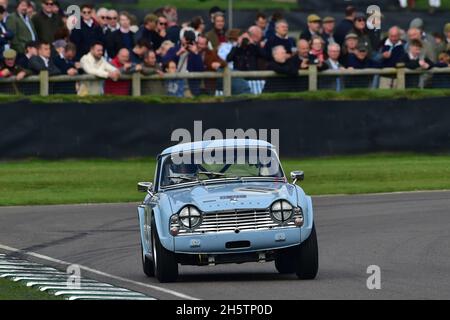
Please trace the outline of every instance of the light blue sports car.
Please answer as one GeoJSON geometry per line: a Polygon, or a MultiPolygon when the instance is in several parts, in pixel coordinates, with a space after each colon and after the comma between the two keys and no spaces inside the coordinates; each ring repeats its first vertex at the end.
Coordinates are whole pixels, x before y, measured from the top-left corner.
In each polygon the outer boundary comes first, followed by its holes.
{"type": "Polygon", "coordinates": [[[283,171],[274,146],[266,141],[233,139],[205,141],[183,144],[166,149],[159,155],[154,182],[138,182],[138,190],[147,193],[144,202],[138,207],[141,241],[143,272],[150,277],[155,277],[161,282],[174,282],[178,276],[178,265],[211,265],[227,263],[260,262],[275,261],[276,268],[281,274],[295,273],[299,279],[315,279],[318,269],[318,248],[314,222],[312,200],[296,183],[304,178],[303,171],[291,172],[293,183],[289,183],[283,171]]]}

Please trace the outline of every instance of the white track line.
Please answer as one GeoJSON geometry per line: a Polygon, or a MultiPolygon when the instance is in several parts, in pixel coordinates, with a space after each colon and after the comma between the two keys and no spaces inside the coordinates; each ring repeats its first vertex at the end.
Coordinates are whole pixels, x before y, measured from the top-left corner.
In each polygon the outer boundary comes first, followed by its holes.
{"type": "MultiPolygon", "coordinates": [[[[151,289],[171,295],[182,299],[191,300],[198,300],[200,299],[179,292],[177,291],[161,287],[144,283],[113,275],[94,269],[81,265],[79,265],[81,269],[94,274],[116,280],[139,286],[151,289]]],[[[64,265],[71,265],[72,263],[47,256],[33,252],[23,251],[19,249],[0,244],[0,249],[1,249],[10,253],[20,253],[24,255],[40,259],[46,261],[64,265]]]]}

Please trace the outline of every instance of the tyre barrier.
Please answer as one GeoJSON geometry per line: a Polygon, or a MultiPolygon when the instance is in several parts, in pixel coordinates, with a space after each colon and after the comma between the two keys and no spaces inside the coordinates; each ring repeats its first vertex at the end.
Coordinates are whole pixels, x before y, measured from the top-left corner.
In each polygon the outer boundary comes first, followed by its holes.
{"type": "Polygon", "coordinates": [[[117,287],[109,284],[86,278],[80,278],[76,285],[72,285],[68,280],[71,275],[51,267],[10,256],[4,254],[0,254],[0,277],[24,284],[28,287],[31,287],[43,292],[46,292],[52,295],[60,297],[66,300],[155,300],[155,298],[124,288],[117,287]]]}

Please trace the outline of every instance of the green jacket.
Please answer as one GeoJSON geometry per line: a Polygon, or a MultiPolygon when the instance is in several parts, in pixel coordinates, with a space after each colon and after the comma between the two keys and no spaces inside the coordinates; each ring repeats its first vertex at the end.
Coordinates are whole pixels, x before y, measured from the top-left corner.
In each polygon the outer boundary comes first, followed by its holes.
{"type": "MultiPolygon", "coordinates": [[[[16,50],[18,54],[23,54],[25,51],[25,46],[27,42],[32,41],[32,36],[23,19],[19,16],[17,12],[12,13],[14,14],[9,15],[6,24],[7,28],[14,33],[14,37],[11,41],[11,45],[12,49],[16,50]]],[[[30,23],[34,33],[37,41],[37,34],[32,21],[30,18],[30,23]]]]}

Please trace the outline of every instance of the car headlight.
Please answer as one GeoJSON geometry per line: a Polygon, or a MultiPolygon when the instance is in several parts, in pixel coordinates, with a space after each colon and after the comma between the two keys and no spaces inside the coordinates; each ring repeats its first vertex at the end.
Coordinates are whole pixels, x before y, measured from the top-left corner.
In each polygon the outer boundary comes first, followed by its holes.
{"type": "Polygon", "coordinates": [[[192,206],[185,206],[180,212],[178,216],[181,223],[185,228],[190,229],[196,228],[196,227],[200,225],[202,216],[198,209],[192,206]]]}
{"type": "Polygon", "coordinates": [[[294,213],[294,209],[292,205],[287,201],[283,200],[279,201],[276,201],[276,202],[272,204],[271,209],[270,208],[272,218],[277,222],[281,222],[282,223],[287,221],[291,219],[294,213]]]}

